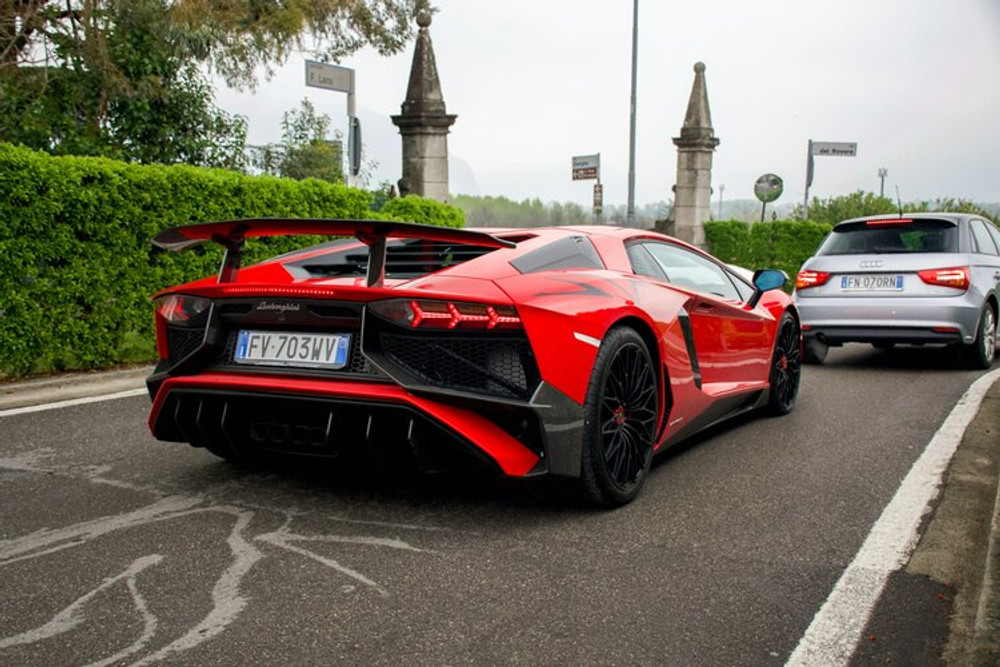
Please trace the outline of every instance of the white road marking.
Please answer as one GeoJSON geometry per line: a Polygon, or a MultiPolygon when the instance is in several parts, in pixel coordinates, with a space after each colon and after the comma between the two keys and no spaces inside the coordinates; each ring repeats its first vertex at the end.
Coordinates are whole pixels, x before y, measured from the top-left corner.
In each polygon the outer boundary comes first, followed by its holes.
{"type": "MultiPolygon", "coordinates": [[[[136,560],[123,572],[113,577],[107,578],[96,588],[79,598],[42,626],[7,638],[0,638],[0,649],[25,644],[30,644],[69,632],[86,620],[82,612],[84,606],[101,592],[123,580],[130,582],[130,591],[133,591],[133,601],[137,601],[133,587],[135,577],[145,569],[162,561],[163,557],[159,555],[149,555],[136,560]]],[[[151,635],[148,618],[143,636],[151,635]]],[[[141,605],[137,604],[141,614],[145,609],[144,600],[141,605]]]]}
{"type": "Polygon", "coordinates": [[[921,521],[940,491],[942,478],[968,426],[975,417],[988,390],[1000,376],[999,368],[977,379],[959,400],[902,482],[894,497],[885,508],[860,549],[835,586],[829,597],[818,612],[786,664],[792,666],[822,665],[829,667],[848,664],[875,605],[891,573],[905,566],[918,541],[921,521]]]}
{"type": "Polygon", "coordinates": [[[9,409],[5,410],[0,410],[0,417],[4,417],[37,412],[74,406],[143,395],[148,395],[147,389],[142,388],[117,392],[103,395],[86,397],[9,409]]]}
{"type": "Polygon", "coordinates": [[[241,594],[240,586],[244,577],[258,560],[262,559],[264,554],[244,538],[243,532],[249,525],[254,515],[253,512],[239,512],[236,523],[227,541],[234,558],[231,564],[215,583],[212,592],[213,607],[206,617],[182,636],[161,649],[137,662],[133,663],[134,667],[145,665],[162,663],[167,656],[193,648],[223,632],[239,615],[249,603],[249,599],[241,594]]]}
{"type": "Polygon", "coordinates": [[[130,512],[100,518],[57,529],[43,529],[27,535],[0,541],[0,566],[6,566],[23,560],[51,554],[82,544],[115,531],[148,524],[160,518],[172,518],[202,503],[203,499],[195,497],[172,496],[162,498],[151,504],[130,512]]]}
{"type": "MultiPolygon", "coordinates": [[[[438,552],[418,548],[398,538],[363,535],[297,534],[288,530],[294,519],[292,512],[271,508],[259,508],[263,511],[285,513],[285,523],[276,531],[253,536],[248,535],[256,511],[229,505],[204,505],[204,497],[163,496],[151,504],[133,511],[103,517],[56,529],[43,529],[15,538],[0,541],[0,568],[22,561],[48,556],[83,545],[114,532],[205,513],[221,513],[233,516],[236,522],[226,541],[233,560],[216,580],[211,592],[212,608],[200,621],[168,644],[132,664],[138,666],[162,663],[168,657],[185,652],[222,633],[240,617],[252,600],[241,589],[247,574],[266,555],[253,543],[258,540],[325,565],[372,589],[385,598],[390,593],[377,582],[347,566],[292,542],[352,544],[427,554],[438,552]]],[[[139,637],[113,655],[94,663],[88,667],[107,667],[146,649],[155,637],[159,623],[138,587],[137,575],[147,568],[167,560],[164,556],[154,554],[138,559],[125,572],[106,580],[95,589],[85,594],[40,627],[9,637],[0,637],[0,649],[39,642],[72,631],[84,622],[93,622],[84,613],[84,607],[101,592],[123,580],[127,586],[134,608],[142,617],[143,627],[139,637]]],[[[0,468],[31,471],[52,471],[54,467],[43,464],[53,453],[49,450],[37,450],[8,459],[0,459],[0,468]]],[[[94,476],[107,472],[102,466],[84,471],[91,482],[105,481],[94,476]]],[[[411,530],[440,530],[410,525],[411,530]]],[[[367,522],[354,520],[348,522],[362,524],[367,522]]]]}

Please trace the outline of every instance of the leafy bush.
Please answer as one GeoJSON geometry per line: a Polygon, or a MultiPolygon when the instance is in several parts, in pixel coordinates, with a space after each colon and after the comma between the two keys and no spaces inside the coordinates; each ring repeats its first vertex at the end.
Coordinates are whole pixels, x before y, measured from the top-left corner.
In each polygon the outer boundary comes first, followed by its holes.
{"type": "Polygon", "coordinates": [[[435,200],[410,195],[405,197],[392,199],[386,202],[379,211],[379,218],[392,219],[448,227],[461,228],[464,224],[465,217],[463,211],[453,206],[441,203],[435,200]]]}
{"type": "MultiPolygon", "coordinates": [[[[259,217],[371,218],[377,216],[454,227],[462,226],[461,210],[413,196],[387,203],[381,214],[371,212],[372,193],[310,179],[298,181],[267,176],[251,177],[228,171],[184,166],[134,165],[101,158],[55,157],[0,142],[0,258],[0,377],[71,368],[96,368],[153,358],[152,320],[148,296],[165,287],[216,273],[222,250],[211,244],[190,253],[166,253],[151,246],[149,238],[164,228],[207,221],[259,217]]],[[[302,237],[282,237],[248,242],[247,263],[312,242],[302,237]]]]}
{"type": "Polygon", "coordinates": [[[808,221],[786,221],[764,222],[750,224],[742,221],[719,221],[705,223],[706,237],[709,251],[723,261],[751,269],[766,268],[778,268],[784,270],[791,278],[797,273],[802,263],[813,254],[832,226],[827,223],[808,221]]]}

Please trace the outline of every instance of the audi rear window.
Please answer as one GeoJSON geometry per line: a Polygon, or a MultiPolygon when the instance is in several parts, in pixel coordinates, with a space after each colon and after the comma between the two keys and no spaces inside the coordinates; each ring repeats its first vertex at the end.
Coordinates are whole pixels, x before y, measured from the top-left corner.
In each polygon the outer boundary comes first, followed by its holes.
{"type": "Polygon", "coordinates": [[[902,219],[898,221],[886,221],[878,220],[843,223],[836,226],[817,251],[817,255],[894,254],[917,253],[949,253],[958,251],[958,229],[955,222],[941,219],[902,219]]]}

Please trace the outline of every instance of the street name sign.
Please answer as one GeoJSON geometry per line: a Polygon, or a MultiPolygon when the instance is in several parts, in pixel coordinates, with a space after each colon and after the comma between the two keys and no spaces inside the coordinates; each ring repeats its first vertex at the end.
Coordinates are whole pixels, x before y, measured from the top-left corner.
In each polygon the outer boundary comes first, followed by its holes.
{"type": "Polygon", "coordinates": [[[314,61],[306,60],[306,85],[308,86],[354,94],[354,69],[314,61]]]}
{"type": "Polygon", "coordinates": [[[847,156],[852,157],[857,155],[857,142],[819,142],[813,141],[811,144],[811,150],[813,155],[824,156],[847,156]]]}

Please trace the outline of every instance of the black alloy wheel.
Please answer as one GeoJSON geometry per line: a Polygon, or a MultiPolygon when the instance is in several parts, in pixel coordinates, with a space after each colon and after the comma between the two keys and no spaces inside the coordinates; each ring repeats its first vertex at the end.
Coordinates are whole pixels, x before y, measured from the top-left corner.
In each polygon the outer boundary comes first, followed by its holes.
{"type": "Polygon", "coordinates": [[[801,379],[802,345],[800,327],[795,317],[786,311],[780,320],[769,374],[770,392],[767,409],[771,414],[778,415],[788,414],[794,408],[801,379]]]}
{"type": "Polygon", "coordinates": [[[582,459],[582,485],[587,496],[599,505],[610,507],[623,505],[635,498],[648,475],[651,463],[656,432],[658,400],[655,370],[648,350],[641,336],[632,328],[618,327],[610,331],[603,340],[596,360],[584,407],[585,419],[582,459]]]}

